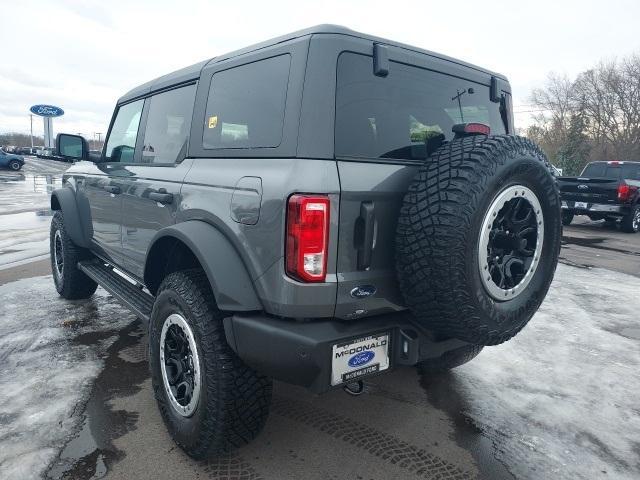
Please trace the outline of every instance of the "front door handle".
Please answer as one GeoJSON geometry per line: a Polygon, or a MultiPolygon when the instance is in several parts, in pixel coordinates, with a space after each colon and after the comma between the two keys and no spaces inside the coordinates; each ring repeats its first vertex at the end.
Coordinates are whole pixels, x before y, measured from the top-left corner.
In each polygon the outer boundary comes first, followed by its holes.
{"type": "Polygon", "coordinates": [[[119,186],[113,185],[105,185],[104,187],[103,185],[103,189],[112,194],[120,194],[121,192],[121,190],[119,186]]]}
{"type": "Polygon", "coordinates": [[[166,192],[166,189],[162,188],[157,191],[153,191],[149,193],[149,199],[162,204],[169,204],[173,202],[173,194],[166,192]]]}

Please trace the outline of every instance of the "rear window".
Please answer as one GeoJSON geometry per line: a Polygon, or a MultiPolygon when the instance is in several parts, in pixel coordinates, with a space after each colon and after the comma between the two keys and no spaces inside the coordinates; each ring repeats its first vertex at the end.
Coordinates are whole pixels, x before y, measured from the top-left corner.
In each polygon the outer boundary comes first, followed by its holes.
{"type": "Polygon", "coordinates": [[[218,72],[213,75],[207,104],[203,137],[203,148],[208,149],[233,148],[252,148],[277,147],[281,143],[284,120],[285,107],[291,56],[287,54],[218,72]]]}
{"type": "Polygon", "coordinates": [[[504,134],[505,130],[498,104],[490,101],[489,87],[484,85],[413,66],[391,62],[388,77],[378,77],[373,74],[373,58],[368,56],[346,52],[339,55],[337,76],[336,107],[335,147],[336,156],[370,158],[425,159],[439,143],[442,138],[449,140],[453,138],[452,125],[459,123],[477,122],[489,125],[493,134],[504,134]]]}
{"type": "Polygon", "coordinates": [[[580,175],[583,177],[591,177],[615,179],[619,180],[626,179],[640,179],[640,165],[632,163],[612,164],[601,162],[588,164],[580,175]]]}

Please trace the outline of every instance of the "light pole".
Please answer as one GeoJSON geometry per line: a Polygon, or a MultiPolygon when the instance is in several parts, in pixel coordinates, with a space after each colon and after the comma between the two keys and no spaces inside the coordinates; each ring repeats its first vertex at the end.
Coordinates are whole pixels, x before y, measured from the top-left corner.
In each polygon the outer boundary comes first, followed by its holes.
{"type": "Polygon", "coordinates": [[[29,114],[30,118],[30,135],[31,145],[32,151],[34,146],[33,137],[33,114],[29,114]]]}

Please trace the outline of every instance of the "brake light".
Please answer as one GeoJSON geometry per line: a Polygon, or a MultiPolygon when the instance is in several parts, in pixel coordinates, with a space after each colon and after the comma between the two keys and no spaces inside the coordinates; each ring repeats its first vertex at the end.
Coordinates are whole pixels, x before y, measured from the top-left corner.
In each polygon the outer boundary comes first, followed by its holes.
{"type": "Polygon", "coordinates": [[[330,200],[327,196],[311,195],[302,195],[296,194],[289,198],[287,210],[286,253],[286,273],[292,277],[305,282],[325,282],[327,268],[329,221],[330,200]]]}
{"type": "Polygon", "coordinates": [[[489,125],[484,124],[475,122],[470,123],[462,123],[453,125],[452,130],[454,134],[455,132],[457,138],[463,137],[469,135],[475,135],[479,134],[484,135],[489,135],[491,130],[489,125]]]}
{"type": "Polygon", "coordinates": [[[622,184],[618,186],[618,200],[623,202],[628,200],[631,192],[629,185],[623,184],[622,184]]]}
{"type": "Polygon", "coordinates": [[[464,129],[464,132],[470,134],[477,134],[490,135],[490,126],[480,123],[467,123],[464,129]]]}

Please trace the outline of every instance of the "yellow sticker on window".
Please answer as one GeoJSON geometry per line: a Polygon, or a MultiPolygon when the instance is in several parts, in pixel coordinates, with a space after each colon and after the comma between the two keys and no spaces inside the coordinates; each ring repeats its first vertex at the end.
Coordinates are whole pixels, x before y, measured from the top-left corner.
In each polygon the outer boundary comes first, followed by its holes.
{"type": "Polygon", "coordinates": [[[215,128],[217,125],[218,121],[218,117],[216,116],[210,116],[208,120],[208,128],[211,129],[215,128]]]}

